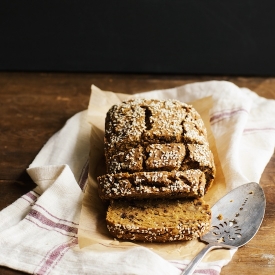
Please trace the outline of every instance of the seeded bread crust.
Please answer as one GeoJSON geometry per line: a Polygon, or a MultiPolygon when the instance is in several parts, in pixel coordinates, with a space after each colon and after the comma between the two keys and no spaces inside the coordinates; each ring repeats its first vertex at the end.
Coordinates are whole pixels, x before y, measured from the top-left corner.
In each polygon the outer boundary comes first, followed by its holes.
{"type": "Polygon", "coordinates": [[[165,171],[151,172],[139,172],[131,174],[127,173],[108,174],[100,177],[98,181],[99,185],[99,195],[101,199],[106,200],[110,199],[129,198],[141,199],[144,198],[166,198],[195,197],[201,197],[204,195],[205,185],[205,176],[203,172],[197,169],[196,170],[176,171],[169,172],[165,171]]]}
{"type": "Polygon", "coordinates": [[[181,142],[187,139],[192,143],[194,142],[204,144],[206,140],[206,130],[203,122],[200,116],[192,106],[175,100],[157,100],[135,99],[123,102],[119,105],[115,105],[108,111],[105,122],[105,147],[107,148],[107,152],[114,150],[116,151],[125,150],[125,148],[132,148],[145,143],[166,143],[181,142]]]}
{"type": "Polygon", "coordinates": [[[163,200],[159,199],[155,200],[135,200],[130,202],[122,200],[113,200],[110,205],[108,210],[106,219],[107,223],[107,227],[111,235],[116,238],[124,240],[140,241],[145,242],[167,242],[183,240],[191,240],[199,237],[209,230],[211,219],[211,211],[209,206],[201,199],[192,200],[188,199],[178,200],[163,200]]]}
{"type": "MultiPolygon", "coordinates": [[[[215,166],[212,153],[207,140],[207,133],[203,122],[200,116],[192,106],[175,100],[156,100],[137,99],[128,101],[118,105],[114,105],[107,113],[105,124],[105,136],[104,140],[107,174],[98,178],[100,196],[105,199],[113,199],[123,197],[136,197],[140,198],[155,197],[159,191],[160,196],[166,195],[179,197],[188,196],[192,196],[196,198],[202,197],[207,191],[213,183],[215,175],[215,166]],[[155,178],[157,172],[162,176],[170,172],[174,175],[177,172],[189,171],[190,170],[200,170],[204,175],[205,180],[198,183],[197,179],[189,178],[190,191],[187,190],[182,183],[180,188],[174,189],[172,183],[166,184],[172,188],[161,189],[159,182],[148,178],[148,174],[155,178]],[[140,185],[136,178],[143,173],[147,176],[147,182],[142,183],[146,185],[140,185]],[[121,189],[121,191],[116,192],[118,185],[121,189]],[[147,191],[141,192],[141,189],[147,191]]],[[[168,180],[175,180],[174,185],[178,185],[179,181],[177,177],[169,175],[168,180]]]]}

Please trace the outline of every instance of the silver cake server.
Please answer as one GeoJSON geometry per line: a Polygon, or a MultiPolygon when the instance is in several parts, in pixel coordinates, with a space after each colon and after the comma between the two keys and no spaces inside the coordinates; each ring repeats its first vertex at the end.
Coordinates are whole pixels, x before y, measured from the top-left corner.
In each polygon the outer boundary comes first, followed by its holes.
{"type": "Polygon", "coordinates": [[[208,243],[194,259],[190,263],[182,274],[183,275],[192,274],[199,263],[208,251],[213,250],[213,249],[224,248],[230,249],[243,246],[253,238],[257,232],[262,222],[265,213],[266,201],[263,190],[258,183],[251,182],[240,186],[234,189],[222,198],[211,208],[212,214],[212,218],[210,231],[201,237],[201,241],[208,243]]]}

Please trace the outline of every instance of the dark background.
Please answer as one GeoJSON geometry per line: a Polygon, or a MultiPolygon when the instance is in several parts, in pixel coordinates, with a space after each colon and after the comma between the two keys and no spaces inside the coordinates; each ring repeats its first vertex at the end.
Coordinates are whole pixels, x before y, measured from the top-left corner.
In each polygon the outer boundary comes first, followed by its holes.
{"type": "Polygon", "coordinates": [[[275,1],[237,0],[221,0],[217,1],[203,0],[169,0],[141,0],[133,1],[129,0],[71,1],[50,0],[44,1],[0,0],[0,71],[40,71],[129,73],[214,74],[247,75],[275,75],[275,1]]]}

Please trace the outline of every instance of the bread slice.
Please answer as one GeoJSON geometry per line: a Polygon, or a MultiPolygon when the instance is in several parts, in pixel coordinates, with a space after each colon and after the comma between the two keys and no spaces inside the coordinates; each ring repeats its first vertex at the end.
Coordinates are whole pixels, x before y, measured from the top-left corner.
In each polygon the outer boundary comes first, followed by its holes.
{"type": "Polygon", "coordinates": [[[107,227],[111,235],[117,239],[147,242],[168,242],[182,240],[191,240],[200,237],[203,233],[209,229],[211,218],[211,214],[210,207],[201,199],[192,200],[190,199],[178,199],[174,200],[160,199],[151,199],[149,200],[134,200],[130,201],[122,200],[113,200],[109,206],[106,219],[107,223],[107,227]]]}
{"type": "Polygon", "coordinates": [[[106,200],[112,199],[131,198],[139,199],[148,198],[172,198],[191,197],[196,198],[203,197],[205,190],[205,175],[200,169],[192,169],[190,170],[166,172],[168,171],[148,172],[137,172],[132,174],[126,173],[108,174],[98,178],[99,188],[99,195],[101,199],[106,200]]]}

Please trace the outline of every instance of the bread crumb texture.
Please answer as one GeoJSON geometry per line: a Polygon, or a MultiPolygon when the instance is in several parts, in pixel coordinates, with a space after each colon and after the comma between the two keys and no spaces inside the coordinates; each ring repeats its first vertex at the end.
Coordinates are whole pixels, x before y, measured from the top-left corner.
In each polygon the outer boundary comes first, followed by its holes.
{"type": "Polygon", "coordinates": [[[209,229],[211,218],[211,212],[209,206],[201,199],[197,199],[193,200],[189,199],[178,199],[172,200],[158,199],[154,200],[135,200],[131,201],[119,200],[113,200],[110,205],[107,214],[107,227],[110,233],[116,238],[121,239],[150,242],[164,242],[184,240],[191,240],[200,236],[209,229]]]}

